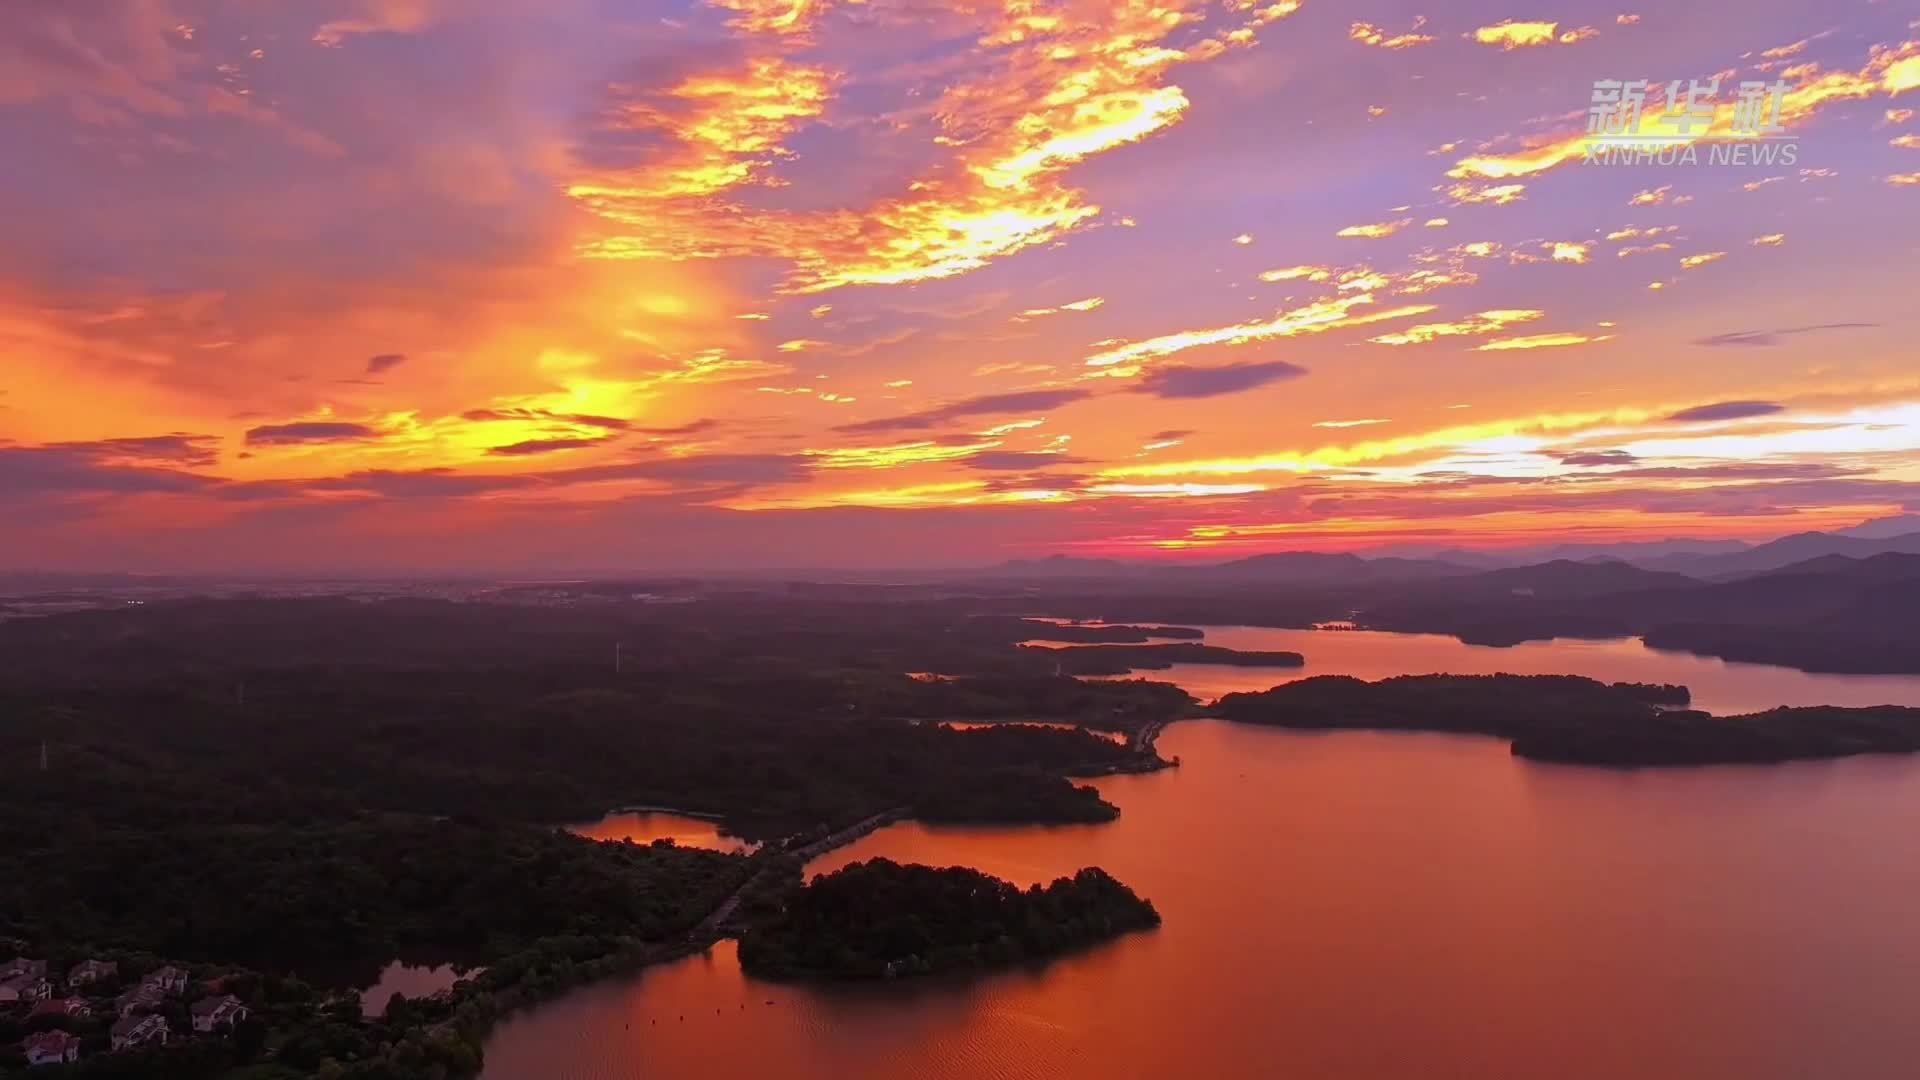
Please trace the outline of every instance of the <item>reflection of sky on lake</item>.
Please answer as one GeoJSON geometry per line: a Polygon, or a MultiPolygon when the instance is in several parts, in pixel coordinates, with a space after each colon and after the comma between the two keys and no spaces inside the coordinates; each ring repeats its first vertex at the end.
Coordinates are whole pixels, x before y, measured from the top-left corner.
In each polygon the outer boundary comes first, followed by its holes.
{"type": "Polygon", "coordinates": [[[1175,683],[1205,702],[1227,693],[1264,690],[1275,685],[1317,675],[1342,674],[1372,680],[1406,674],[1572,674],[1608,681],[1686,684],[1692,691],[1694,707],[1720,714],[1739,714],[1783,706],[1835,705],[1857,707],[1888,704],[1920,706],[1920,676],[1814,674],[1775,666],[1727,662],[1713,658],[1650,649],[1637,639],[1535,641],[1511,647],[1470,645],[1448,636],[1364,631],[1315,631],[1236,626],[1206,626],[1203,643],[1242,650],[1283,650],[1300,652],[1307,660],[1303,668],[1256,668],[1181,663],[1167,669],[1140,671],[1131,676],[1175,683]]]}
{"type": "Polygon", "coordinates": [[[757,845],[721,832],[717,821],[666,812],[614,812],[597,821],[569,826],[568,831],[585,838],[603,841],[627,840],[640,844],[648,844],[661,839],[672,840],[676,845],[732,852],[751,852],[757,845]]]}

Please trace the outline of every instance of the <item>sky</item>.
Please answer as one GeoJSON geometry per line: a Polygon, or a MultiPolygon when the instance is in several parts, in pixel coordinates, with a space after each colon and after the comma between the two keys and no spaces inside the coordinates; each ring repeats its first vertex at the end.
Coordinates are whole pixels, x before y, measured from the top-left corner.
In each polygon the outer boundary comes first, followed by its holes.
{"type": "Polygon", "coordinates": [[[1920,509],[1920,8],[1908,3],[1270,0],[925,3],[920,0],[13,0],[0,6],[0,568],[52,570],[561,572],[981,564],[1044,555],[1211,561],[1276,550],[1406,551],[1690,536],[1757,540],[1920,509]],[[1625,134],[1601,83],[1645,80],[1638,143],[1625,134]]]}

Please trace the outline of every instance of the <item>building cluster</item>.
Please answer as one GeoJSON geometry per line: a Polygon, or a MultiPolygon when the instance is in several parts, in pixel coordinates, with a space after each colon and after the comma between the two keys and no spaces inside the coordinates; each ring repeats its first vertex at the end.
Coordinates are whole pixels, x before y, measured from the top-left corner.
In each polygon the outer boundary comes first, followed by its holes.
{"type": "Polygon", "coordinates": [[[192,982],[186,969],[168,964],[145,972],[136,979],[123,979],[117,961],[85,959],[61,975],[49,972],[46,961],[20,957],[0,964],[0,1010],[23,1014],[31,1031],[21,1046],[28,1067],[78,1062],[83,1052],[82,1032],[104,1026],[109,1053],[165,1044],[177,1037],[221,1035],[248,1017],[248,1006],[238,998],[222,990],[217,982],[183,1011],[192,1031],[175,1031],[166,1014],[183,1015],[173,1004],[185,996],[192,982]]]}

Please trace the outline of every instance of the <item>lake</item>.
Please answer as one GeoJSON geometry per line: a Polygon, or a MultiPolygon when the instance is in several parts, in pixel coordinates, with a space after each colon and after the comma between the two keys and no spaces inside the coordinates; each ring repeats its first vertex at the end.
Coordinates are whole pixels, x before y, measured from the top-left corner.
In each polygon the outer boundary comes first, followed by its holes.
{"type": "MultiPolygon", "coordinates": [[[[823,1080],[1109,1080],[1113,1077],[1514,1078],[1749,1080],[1909,1077],[1920,1054],[1920,924],[1911,917],[1920,860],[1905,831],[1920,815],[1920,757],[1883,757],[1759,767],[1618,771],[1536,764],[1511,757],[1503,740],[1423,734],[1291,732],[1208,720],[1173,724],[1159,745],[1181,768],[1095,781],[1123,815],[1106,826],[935,829],[906,821],[810,864],[816,873],[869,857],[975,867],[1025,884],[1099,864],[1157,903],[1166,925],[1032,971],[864,988],[769,984],[742,975],[729,942],[697,957],[584,989],[502,1024],[487,1047],[487,1080],[612,1080],[633,1077],[792,1077],[823,1080]]],[[[1670,656],[1615,643],[1557,642],[1494,652],[1504,664],[1424,666],[1446,646],[1397,638],[1413,659],[1396,670],[1548,671],[1691,683],[1720,712],[1787,703],[1763,695],[1819,689],[1920,705],[1920,680],[1863,682],[1670,656]],[[1677,666],[1723,673],[1712,683],[1677,674],[1677,666]]],[[[1379,663],[1380,635],[1252,630],[1207,641],[1250,648],[1300,648],[1314,665],[1379,663]]]]}
{"type": "Polygon", "coordinates": [[[1744,713],[1782,706],[1920,704],[1920,676],[1878,676],[1811,674],[1791,669],[1650,649],[1638,639],[1536,641],[1510,647],[1471,645],[1449,636],[1368,631],[1318,631],[1206,625],[1203,643],[1241,650],[1283,650],[1303,653],[1307,664],[1299,668],[1266,668],[1182,663],[1165,670],[1140,671],[1131,676],[1176,683],[1204,702],[1230,692],[1266,690],[1274,685],[1316,675],[1343,674],[1372,680],[1400,674],[1579,674],[1610,682],[1683,683],[1693,690],[1693,707],[1720,714],[1744,713]]]}
{"type": "Polygon", "coordinates": [[[374,983],[359,992],[363,1010],[370,1016],[383,1014],[394,994],[401,994],[410,999],[427,997],[452,987],[460,978],[470,976],[480,969],[466,970],[450,964],[409,964],[395,959],[385,966],[374,983]]]}
{"type": "Polygon", "coordinates": [[[567,831],[591,839],[605,841],[628,841],[647,845],[663,838],[681,846],[698,847],[731,852],[750,852],[758,845],[722,832],[716,820],[667,811],[615,811],[596,821],[567,826],[567,831]]]}

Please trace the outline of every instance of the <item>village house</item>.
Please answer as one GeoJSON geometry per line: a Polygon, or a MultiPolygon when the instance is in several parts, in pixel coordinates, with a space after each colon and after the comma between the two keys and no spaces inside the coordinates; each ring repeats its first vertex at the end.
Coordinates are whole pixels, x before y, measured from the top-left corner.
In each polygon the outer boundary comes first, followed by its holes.
{"type": "Polygon", "coordinates": [[[139,1013],[148,1013],[157,1010],[164,1004],[167,995],[157,987],[144,985],[124,992],[116,1000],[116,1010],[119,1016],[124,1017],[139,1013]]]}
{"type": "Polygon", "coordinates": [[[74,966],[67,976],[67,985],[75,987],[90,985],[100,980],[110,978],[117,975],[118,967],[117,962],[88,959],[74,966]]]}
{"type": "Polygon", "coordinates": [[[92,1007],[86,999],[78,997],[66,997],[64,998],[49,998],[40,1002],[32,1011],[30,1017],[37,1018],[49,1016],[72,1019],[82,1019],[92,1015],[92,1007]]]}
{"type": "Polygon", "coordinates": [[[192,1026],[195,1031],[201,1033],[212,1033],[225,1026],[237,1024],[247,1018],[248,1010],[239,999],[231,995],[203,998],[192,1006],[192,1026]]]}
{"type": "Polygon", "coordinates": [[[53,987],[43,976],[32,974],[20,974],[0,982],[0,1004],[28,1003],[41,1001],[51,996],[53,987]]]}
{"type": "Polygon", "coordinates": [[[22,957],[15,957],[4,964],[0,964],[0,981],[9,980],[23,975],[42,976],[46,975],[46,962],[41,960],[32,960],[22,957]]]}
{"type": "Polygon", "coordinates": [[[34,1066],[67,1064],[79,1060],[81,1040],[63,1031],[48,1031],[29,1036],[23,1044],[27,1065],[34,1066]]]}
{"type": "Polygon", "coordinates": [[[164,1045],[168,1042],[169,1032],[167,1021],[161,1016],[149,1014],[123,1017],[111,1027],[111,1047],[116,1052],[144,1045],[164,1045]]]}
{"type": "Polygon", "coordinates": [[[188,981],[187,973],[182,969],[170,965],[153,970],[143,977],[141,985],[158,988],[164,994],[185,993],[188,981]]]}

